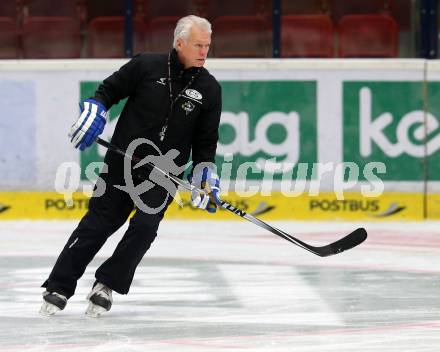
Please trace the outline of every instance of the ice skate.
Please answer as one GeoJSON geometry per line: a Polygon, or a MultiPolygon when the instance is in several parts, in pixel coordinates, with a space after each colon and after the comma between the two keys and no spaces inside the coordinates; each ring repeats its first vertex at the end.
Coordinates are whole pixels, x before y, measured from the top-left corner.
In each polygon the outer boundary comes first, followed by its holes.
{"type": "Polygon", "coordinates": [[[44,292],[43,293],[43,300],[44,300],[43,304],[40,309],[39,313],[44,316],[51,316],[55,314],[59,311],[64,309],[67,303],[67,298],[64,296],[55,292],[50,292],[46,291],[44,292]]]}
{"type": "Polygon", "coordinates": [[[87,299],[89,300],[89,304],[86,313],[87,316],[96,318],[100,316],[107,311],[109,311],[112,305],[112,290],[103,284],[98,282],[92,289],[92,291],[88,294],[87,299]]]}

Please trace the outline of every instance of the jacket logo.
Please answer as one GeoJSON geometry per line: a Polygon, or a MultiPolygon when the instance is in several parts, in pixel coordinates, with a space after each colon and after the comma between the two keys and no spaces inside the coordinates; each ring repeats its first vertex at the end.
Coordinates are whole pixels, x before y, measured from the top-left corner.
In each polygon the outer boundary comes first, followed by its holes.
{"type": "Polygon", "coordinates": [[[185,92],[185,94],[189,97],[197,100],[201,100],[202,99],[202,95],[197,90],[191,89],[186,89],[185,92]]]}
{"type": "Polygon", "coordinates": [[[166,77],[162,78],[161,78],[155,82],[161,84],[165,86],[166,84],[166,80],[167,78],[166,77]]]}
{"type": "Polygon", "coordinates": [[[187,101],[183,104],[182,105],[182,109],[185,110],[186,114],[187,115],[193,111],[195,107],[196,106],[189,101],[187,101]]]}

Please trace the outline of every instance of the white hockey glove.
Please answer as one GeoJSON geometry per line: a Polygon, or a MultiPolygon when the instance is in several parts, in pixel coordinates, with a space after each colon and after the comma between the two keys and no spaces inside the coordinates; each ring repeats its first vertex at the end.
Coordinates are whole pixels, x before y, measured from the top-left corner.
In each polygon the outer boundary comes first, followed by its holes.
{"type": "Polygon", "coordinates": [[[208,167],[204,167],[203,169],[198,170],[196,168],[195,172],[188,175],[188,179],[190,183],[194,186],[207,192],[209,194],[204,194],[197,191],[198,190],[192,190],[191,195],[192,205],[197,208],[204,209],[211,213],[216,213],[217,206],[221,204],[221,199],[219,198],[220,188],[220,181],[218,176],[215,171],[208,167]]]}

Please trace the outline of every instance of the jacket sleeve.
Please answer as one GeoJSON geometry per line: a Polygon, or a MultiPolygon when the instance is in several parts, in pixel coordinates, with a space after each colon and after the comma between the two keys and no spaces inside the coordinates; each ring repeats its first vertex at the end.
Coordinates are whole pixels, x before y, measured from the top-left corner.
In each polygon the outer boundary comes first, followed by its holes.
{"type": "Polygon", "coordinates": [[[142,58],[140,54],[134,57],[117,71],[105,79],[99,86],[95,93],[94,99],[100,101],[108,110],[113,105],[118,103],[121,100],[133,94],[136,89],[138,83],[143,75],[142,68],[142,58]]]}
{"type": "Polygon", "coordinates": [[[216,149],[219,136],[218,132],[219,128],[222,105],[221,88],[217,81],[213,85],[213,91],[211,103],[207,109],[201,113],[196,124],[195,130],[193,134],[192,155],[193,166],[195,166],[201,162],[215,162],[216,149]]]}

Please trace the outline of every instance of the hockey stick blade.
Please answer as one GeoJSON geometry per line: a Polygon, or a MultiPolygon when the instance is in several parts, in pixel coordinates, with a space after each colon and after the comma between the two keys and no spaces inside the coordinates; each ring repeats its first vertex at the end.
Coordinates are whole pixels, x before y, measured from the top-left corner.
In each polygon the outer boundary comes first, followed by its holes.
{"type": "Polygon", "coordinates": [[[366,240],[367,236],[367,231],[363,228],[358,228],[352,232],[344,237],[330,244],[324,246],[318,247],[313,246],[303,243],[306,247],[302,247],[313,253],[322,257],[325,257],[337,254],[355,247],[362,243],[366,240]]]}
{"type": "MultiPolygon", "coordinates": [[[[365,241],[367,237],[367,231],[363,228],[359,228],[342,238],[328,245],[318,247],[310,245],[281,230],[280,230],[234,206],[227,202],[222,200],[220,206],[234,214],[241,217],[270,232],[318,256],[325,257],[337,254],[355,247],[365,241]]],[[[195,190],[200,193],[206,193],[206,192],[191,185],[184,183],[181,179],[162,170],[153,164],[148,163],[144,165],[148,167],[148,168],[156,170],[179,185],[190,191],[195,190]]],[[[96,142],[101,145],[123,156],[138,163],[141,159],[133,155],[129,155],[124,151],[116,146],[100,138],[97,138],[96,142]]]]}
{"type": "Polygon", "coordinates": [[[365,241],[367,237],[367,231],[363,228],[359,228],[342,238],[328,245],[318,247],[310,245],[281,230],[280,230],[253,216],[233,206],[225,201],[222,200],[221,207],[259,226],[284,239],[318,256],[325,257],[337,254],[355,247],[365,241]]]}

